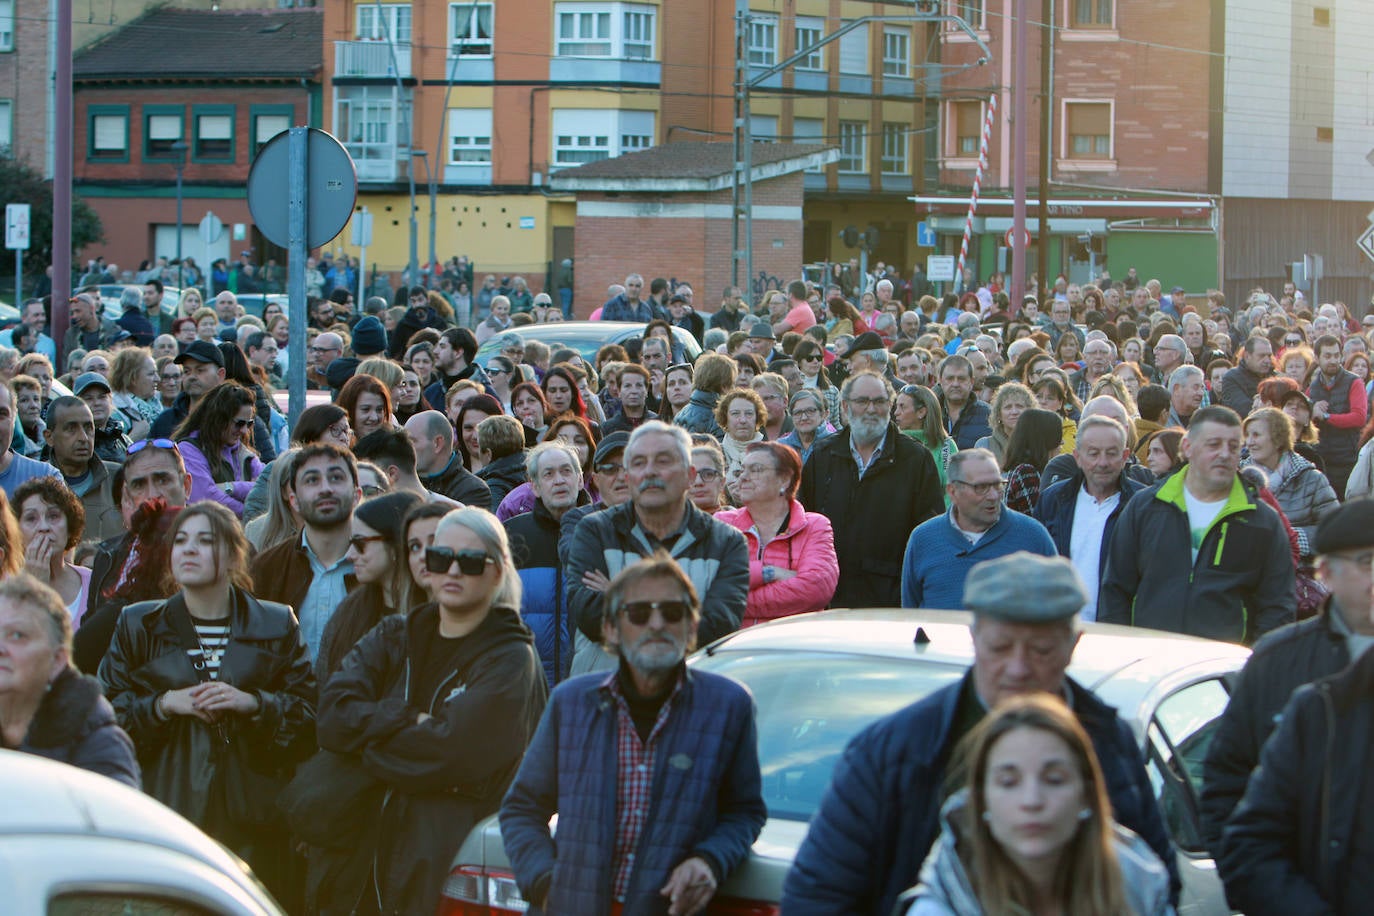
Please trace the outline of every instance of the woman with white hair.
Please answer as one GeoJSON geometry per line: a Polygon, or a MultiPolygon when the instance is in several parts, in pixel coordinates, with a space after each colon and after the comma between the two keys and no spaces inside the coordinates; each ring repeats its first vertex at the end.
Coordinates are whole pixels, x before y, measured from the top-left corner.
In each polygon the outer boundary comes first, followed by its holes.
{"type": "Polygon", "coordinates": [[[360,875],[344,897],[378,899],[382,912],[426,913],[435,911],[454,854],[473,825],[496,811],[544,709],[548,689],[531,632],[519,618],[522,589],[503,526],[489,511],[467,506],[448,513],[436,527],[433,544],[425,549],[425,566],[434,600],[402,615],[387,616],[359,642],[321,692],[317,732],[322,748],[361,759],[367,772],[388,789],[389,800],[358,816],[376,818],[376,829],[359,840],[375,848],[374,869],[360,875]]]}

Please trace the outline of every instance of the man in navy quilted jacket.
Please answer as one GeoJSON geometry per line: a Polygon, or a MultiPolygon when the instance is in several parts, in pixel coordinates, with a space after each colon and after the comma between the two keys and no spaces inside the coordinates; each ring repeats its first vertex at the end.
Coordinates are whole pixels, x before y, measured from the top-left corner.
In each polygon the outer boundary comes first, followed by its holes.
{"type": "Polygon", "coordinates": [[[521,891],[535,913],[632,914],[658,912],[687,916],[702,912],[726,877],[745,859],[765,820],[752,698],[743,686],[728,678],[686,668],[685,657],[695,645],[699,604],[692,581],[666,552],[661,550],[617,574],[606,591],[603,644],[620,658],[617,670],[574,677],[556,688],[499,814],[503,841],[521,891]],[[548,826],[552,815],[559,815],[556,844],[548,826]]]}

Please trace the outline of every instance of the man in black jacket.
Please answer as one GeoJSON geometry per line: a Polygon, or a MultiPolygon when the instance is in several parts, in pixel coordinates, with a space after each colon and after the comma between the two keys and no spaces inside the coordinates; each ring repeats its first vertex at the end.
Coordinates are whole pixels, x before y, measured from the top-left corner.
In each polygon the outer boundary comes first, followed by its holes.
{"type": "Polygon", "coordinates": [[[427,410],[412,417],[405,423],[405,432],[415,450],[417,472],[425,488],[463,504],[492,510],[490,488],[485,482],[466,469],[454,448],[454,429],[442,412],[427,410]]]}
{"type": "Polygon", "coordinates": [[[1331,592],[1317,616],[1280,628],[1260,641],[1234,684],[1229,702],[1209,746],[1203,772],[1201,811],[1205,842],[1218,855],[1222,831],[1244,793],[1251,774],[1283,708],[1297,688],[1337,673],[1374,643],[1374,625],[1370,619],[1371,560],[1374,556],[1374,501],[1358,500],[1347,503],[1325,517],[1317,528],[1314,545],[1318,555],[1318,575],[1331,592]]]}
{"type": "Polygon", "coordinates": [[[832,604],[836,607],[900,607],[903,557],[912,529],[945,510],[936,464],[928,448],[901,434],[889,419],[894,393],[886,378],[867,370],[848,377],[841,389],[842,410],[849,424],[839,433],[818,442],[804,468],[798,497],[807,510],[827,515],[833,528],[840,578],[832,604]]]}

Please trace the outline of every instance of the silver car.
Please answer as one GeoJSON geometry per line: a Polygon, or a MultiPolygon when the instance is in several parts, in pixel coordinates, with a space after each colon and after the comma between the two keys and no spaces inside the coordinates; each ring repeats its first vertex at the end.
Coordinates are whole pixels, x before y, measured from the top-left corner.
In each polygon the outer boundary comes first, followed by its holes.
{"type": "MultiPolygon", "coordinates": [[[[786,873],[830,781],[832,770],[850,739],[867,724],[960,679],[973,661],[967,613],[918,610],[855,610],[798,615],[731,634],[696,654],[689,662],[696,668],[732,677],[748,686],[756,700],[760,763],[769,818],[748,860],[722,887],[710,910],[712,914],[776,914],[786,873]]],[[[1075,652],[1069,674],[1118,711],[1139,739],[1163,816],[1176,845],[1184,887],[1179,916],[1206,916],[1229,913],[1213,861],[1202,845],[1197,813],[1201,763],[1229,695],[1228,681],[1247,659],[1250,651],[1236,645],[1119,626],[1088,624],[1075,652]]],[[[521,912],[525,907],[510,872],[495,817],[475,827],[456,856],[445,892],[446,912],[483,913],[521,912]]]]}
{"type": "Polygon", "coordinates": [[[179,815],[153,799],[108,778],[27,754],[0,750],[0,784],[5,785],[5,801],[0,810],[0,912],[57,916],[93,913],[198,916],[285,916],[281,909],[242,862],[179,815]]]}

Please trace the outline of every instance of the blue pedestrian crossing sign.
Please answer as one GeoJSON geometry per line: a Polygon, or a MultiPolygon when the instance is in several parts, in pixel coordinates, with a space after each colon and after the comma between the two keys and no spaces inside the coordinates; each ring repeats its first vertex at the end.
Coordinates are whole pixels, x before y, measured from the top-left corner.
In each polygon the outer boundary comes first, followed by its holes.
{"type": "Polygon", "coordinates": [[[936,243],[936,239],[935,232],[926,221],[919,221],[917,224],[917,245],[921,247],[935,247],[936,243]]]}

